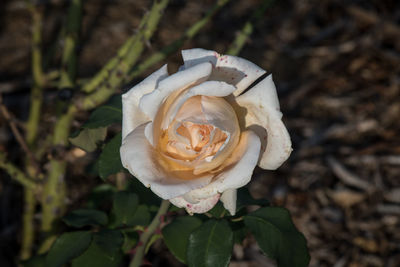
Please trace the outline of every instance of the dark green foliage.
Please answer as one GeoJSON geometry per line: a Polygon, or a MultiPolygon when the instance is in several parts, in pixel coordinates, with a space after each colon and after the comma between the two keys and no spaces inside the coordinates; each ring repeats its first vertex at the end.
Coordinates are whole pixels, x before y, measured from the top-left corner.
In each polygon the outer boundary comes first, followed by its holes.
{"type": "Polygon", "coordinates": [[[246,225],[254,235],[262,251],[271,258],[276,259],[279,267],[299,267],[308,266],[310,258],[308,253],[306,241],[303,235],[297,230],[292,221],[289,213],[286,209],[277,207],[263,207],[245,216],[244,220],[246,225]]]}
{"type": "Polygon", "coordinates": [[[193,232],[191,234],[189,238],[189,244],[187,250],[187,260],[189,266],[198,267],[219,267],[228,266],[233,246],[233,233],[227,221],[223,220],[215,220],[213,219],[206,222],[193,232]]]}

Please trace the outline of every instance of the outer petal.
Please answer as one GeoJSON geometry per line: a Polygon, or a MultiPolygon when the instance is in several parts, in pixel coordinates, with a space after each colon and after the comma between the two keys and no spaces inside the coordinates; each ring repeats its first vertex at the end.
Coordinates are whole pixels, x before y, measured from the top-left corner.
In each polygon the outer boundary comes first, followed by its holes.
{"type": "MultiPolygon", "coordinates": [[[[236,102],[246,113],[238,117],[244,117],[244,121],[242,126],[247,127],[258,134],[262,143],[261,149],[262,153],[258,164],[261,168],[273,170],[277,168],[289,157],[292,150],[290,137],[285,126],[281,120],[282,114],[279,109],[279,102],[277,96],[276,89],[272,79],[272,75],[270,75],[263,80],[244,94],[236,98],[236,102]]],[[[238,112],[241,113],[240,109],[238,112]]]]}
{"type": "Polygon", "coordinates": [[[239,143],[235,151],[232,153],[232,157],[237,158],[234,160],[226,160],[231,162],[237,160],[236,163],[225,168],[227,169],[214,178],[213,182],[204,187],[190,191],[187,195],[190,195],[191,199],[197,200],[211,197],[218,193],[221,193],[227,190],[239,188],[247,184],[251,179],[252,174],[258,160],[260,151],[260,141],[257,135],[251,131],[243,132],[239,143]]]}
{"type": "Polygon", "coordinates": [[[147,187],[150,187],[153,192],[163,199],[170,199],[184,194],[194,189],[200,188],[206,185],[210,182],[212,175],[206,176],[192,180],[183,180],[172,177],[167,173],[163,169],[157,162],[156,158],[157,156],[156,152],[150,144],[145,136],[144,131],[147,124],[142,124],[124,138],[120,150],[121,160],[124,167],[126,168],[147,187]]]}
{"type": "Polygon", "coordinates": [[[160,106],[167,97],[177,90],[206,81],[212,70],[212,66],[209,62],[205,62],[194,66],[190,68],[177,72],[160,82],[156,90],[142,97],[140,101],[140,108],[149,118],[154,119],[160,106]]]}
{"type": "Polygon", "coordinates": [[[241,93],[258,78],[263,75],[266,71],[249,61],[239,57],[227,55],[220,55],[214,51],[195,48],[196,49],[183,50],[182,55],[184,62],[184,67],[187,68],[203,62],[210,62],[214,66],[212,74],[209,80],[225,81],[226,82],[236,86],[237,90],[233,94],[236,96],[241,93]]]}
{"type": "Polygon", "coordinates": [[[139,125],[144,123],[150,121],[150,118],[143,113],[139,108],[139,103],[142,96],[149,93],[155,89],[158,82],[168,76],[167,65],[164,65],[158,70],[149,76],[144,80],[140,83],[133,87],[126,93],[122,95],[123,118],[122,125],[122,138],[124,138],[134,129],[139,125]]]}
{"type": "Polygon", "coordinates": [[[171,203],[176,206],[180,208],[185,208],[186,210],[189,214],[198,213],[204,213],[208,211],[213,208],[218,201],[220,197],[220,193],[205,199],[200,199],[197,203],[193,204],[189,202],[182,197],[178,197],[171,199],[170,200],[171,203]]]}
{"type": "Polygon", "coordinates": [[[224,208],[228,210],[232,216],[234,216],[236,212],[237,191],[236,189],[235,189],[229,189],[225,191],[222,194],[220,199],[224,206],[224,208]]]}

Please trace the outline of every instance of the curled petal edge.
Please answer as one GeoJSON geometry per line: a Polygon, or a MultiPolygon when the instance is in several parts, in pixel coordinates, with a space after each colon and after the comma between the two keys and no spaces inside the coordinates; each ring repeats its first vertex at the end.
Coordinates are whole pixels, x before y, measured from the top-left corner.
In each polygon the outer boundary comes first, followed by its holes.
{"type": "Polygon", "coordinates": [[[255,86],[245,93],[235,99],[236,111],[240,117],[245,119],[241,123],[242,128],[250,129],[257,133],[261,141],[261,151],[258,166],[264,169],[275,170],[285,162],[290,155],[292,150],[292,143],[288,132],[281,119],[283,114],[280,111],[278,98],[275,85],[272,79],[272,75],[269,75],[255,86]]]}
{"type": "Polygon", "coordinates": [[[214,67],[211,75],[209,79],[211,80],[224,81],[235,86],[238,89],[233,93],[236,97],[245,90],[256,80],[267,72],[250,61],[239,57],[227,55],[221,55],[214,51],[197,48],[194,49],[182,50],[182,57],[184,61],[184,68],[188,68],[204,62],[210,62],[214,67]]]}

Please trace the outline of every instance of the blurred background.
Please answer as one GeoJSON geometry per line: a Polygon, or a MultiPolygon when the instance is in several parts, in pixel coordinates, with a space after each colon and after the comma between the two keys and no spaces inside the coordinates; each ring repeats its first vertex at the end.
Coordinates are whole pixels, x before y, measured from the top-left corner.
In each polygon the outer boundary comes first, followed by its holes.
{"type": "MultiPolygon", "coordinates": [[[[273,204],[289,208],[297,228],[307,237],[311,258],[310,266],[358,267],[371,266],[400,267],[400,13],[400,1],[392,0],[351,1],[337,0],[307,0],[301,1],[279,0],[274,3],[254,26],[254,32],[239,55],[255,63],[273,74],[286,124],[293,142],[293,152],[289,160],[276,171],[256,170],[249,188],[254,197],[268,198],[273,204]]],[[[135,32],[142,16],[151,6],[151,1],[139,0],[88,0],[84,2],[83,24],[79,49],[78,79],[85,79],[96,73],[116,52],[126,39],[135,32]]],[[[30,66],[31,50],[31,17],[24,0],[1,0],[0,5],[0,89],[4,103],[15,116],[17,121],[26,121],[32,77],[30,66]]],[[[224,53],[251,14],[262,2],[254,0],[231,0],[206,26],[194,39],[184,44],[184,48],[202,47],[224,53]]],[[[18,256],[21,237],[22,188],[5,173],[0,171],[0,266],[12,266],[18,256]]],[[[155,34],[143,54],[143,59],[175,40],[213,5],[214,1],[208,0],[195,1],[171,0],[155,34]]],[[[47,58],[54,46],[61,45],[57,35],[65,17],[68,1],[57,0],[49,1],[37,1],[44,11],[43,37],[44,59],[49,71],[59,66],[60,54],[55,47],[55,58],[47,58]]],[[[91,159],[91,155],[82,155],[78,152],[66,154],[69,165],[67,176],[69,209],[79,207],[93,187],[103,181],[84,172],[84,167],[91,159]]],[[[231,266],[274,266],[262,255],[253,239],[247,238],[242,246],[235,245],[231,266]]],[[[0,151],[6,151],[10,160],[20,165],[23,152],[18,145],[4,117],[0,114],[0,151]]],[[[180,266],[160,243],[152,247],[150,258],[154,266],[161,266],[160,257],[171,266],[180,266]]],[[[55,106],[46,105],[40,127],[43,132],[55,119],[52,112],[55,106]]],[[[49,86],[44,95],[46,103],[53,103],[59,96],[56,87],[49,86]]],[[[181,63],[179,52],[167,58],[170,70],[175,71],[181,63]]],[[[119,90],[122,92],[148,75],[165,62],[161,62],[119,90]]],[[[77,129],[89,115],[83,112],[73,124],[77,129]]]]}

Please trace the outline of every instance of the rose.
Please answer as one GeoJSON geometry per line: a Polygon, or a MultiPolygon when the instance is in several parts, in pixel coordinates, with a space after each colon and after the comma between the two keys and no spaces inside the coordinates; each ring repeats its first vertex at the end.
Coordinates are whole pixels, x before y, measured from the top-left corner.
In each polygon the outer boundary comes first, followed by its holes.
{"type": "Polygon", "coordinates": [[[265,71],[249,61],[235,56],[221,55],[215,52],[202,49],[182,50],[184,64],[176,74],[168,75],[166,64],[122,96],[123,112],[121,158],[123,165],[146,186],[161,198],[166,199],[178,207],[183,207],[190,213],[203,213],[211,209],[220,199],[231,214],[235,215],[236,205],[236,190],[249,182],[256,165],[264,169],[276,170],[289,156],[292,149],[289,135],[281,119],[281,114],[275,86],[270,75],[262,79],[246,92],[244,92],[250,85],[263,75],[265,71]]]}

